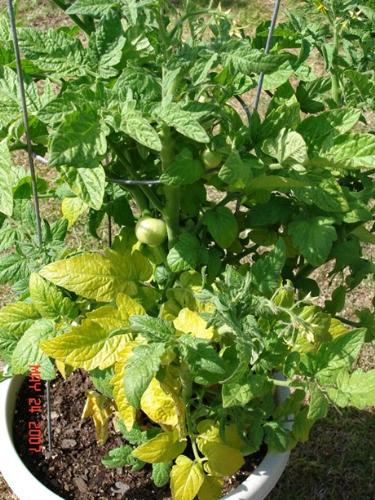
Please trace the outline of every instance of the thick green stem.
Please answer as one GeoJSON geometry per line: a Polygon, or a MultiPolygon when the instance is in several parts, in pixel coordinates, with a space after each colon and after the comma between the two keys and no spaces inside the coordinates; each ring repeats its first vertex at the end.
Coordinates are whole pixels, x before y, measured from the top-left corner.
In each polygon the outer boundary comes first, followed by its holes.
{"type": "MultiPolygon", "coordinates": [[[[164,191],[166,199],[166,203],[163,212],[164,218],[167,228],[169,247],[173,247],[178,237],[180,226],[179,227],[180,219],[180,188],[172,186],[165,186],[164,191]]],[[[161,157],[163,172],[167,169],[172,162],[174,158],[173,142],[172,141],[170,129],[164,125],[162,132],[163,133],[161,157]]]]}

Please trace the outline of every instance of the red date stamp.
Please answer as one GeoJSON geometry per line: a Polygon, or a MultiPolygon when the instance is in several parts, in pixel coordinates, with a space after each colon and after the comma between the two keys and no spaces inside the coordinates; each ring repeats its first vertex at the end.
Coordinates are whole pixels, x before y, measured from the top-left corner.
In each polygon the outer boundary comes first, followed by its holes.
{"type": "MultiPolygon", "coordinates": [[[[42,413],[42,398],[39,397],[42,390],[42,384],[40,372],[40,365],[35,364],[30,366],[28,381],[28,385],[29,391],[35,393],[29,395],[34,397],[28,397],[28,410],[31,415],[37,415],[42,413]]],[[[28,437],[29,453],[42,453],[43,435],[40,421],[34,420],[30,420],[28,423],[28,437]]]]}

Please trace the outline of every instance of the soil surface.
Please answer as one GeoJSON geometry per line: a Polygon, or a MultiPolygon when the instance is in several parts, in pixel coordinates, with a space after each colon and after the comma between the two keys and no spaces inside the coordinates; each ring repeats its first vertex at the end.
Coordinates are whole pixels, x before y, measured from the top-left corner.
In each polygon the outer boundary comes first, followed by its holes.
{"type": "MultiPolygon", "coordinates": [[[[151,467],[147,465],[142,471],[134,472],[128,467],[113,469],[108,469],[101,464],[101,459],[112,449],[125,443],[111,424],[110,437],[104,446],[97,446],[94,425],[91,419],[80,420],[88,389],[92,389],[90,380],[83,372],[77,371],[65,381],[61,377],[51,383],[52,454],[49,455],[46,445],[41,453],[29,453],[28,432],[29,423],[39,421],[43,432],[43,442],[47,444],[46,410],[32,414],[29,410],[29,398],[40,397],[28,386],[27,379],[21,388],[17,401],[13,429],[15,446],[23,462],[37,478],[50,489],[63,498],[76,500],[109,499],[150,500],[148,499],[166,500],[172,498],[168,487],[156,488],[151,479],[151,467]]],[[[239,485],[260,462],[266,452],[250,457],[242,470],[233,477],[227,478],[223,494],[239,485]]]]}

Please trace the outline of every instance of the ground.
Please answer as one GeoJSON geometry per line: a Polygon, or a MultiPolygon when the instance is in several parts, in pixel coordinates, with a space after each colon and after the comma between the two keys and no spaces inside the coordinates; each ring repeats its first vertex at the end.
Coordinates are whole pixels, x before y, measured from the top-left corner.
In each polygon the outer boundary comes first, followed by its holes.
{"type": "MultiPolygon", "coordinates": [[[[333,409],[330,414],[313,429],[310,440],[293,450],[288,466],[280,481],[268,500],[323,500],[353,499],[365,500],[374,498],[375,458],[375,446],[374,442],[375,426],[374,409],[360,412],[353,410],[340,411],[333,409]]],[[[20,3],[19,16],[29,24],[45,28],[67,22],[66,18],[46,0],[25,0],[20,3]]],[[[239,14],[240,24],[251,30],[259,20],[269,19],[272,11],[273,0],[222,0],[223,8],[231,7],[234,13],[239,14]]],[[[351,318],[357,308],[369,305],[371,298],[371,282],[365,282],[350,298],[343,316],[351,318]]],[[[375,349],[368,345],[364,350],[359,361],[359,366],[365,370],[375,367],[375,349]]],[[[0,500],[8,500],[15,499],[0,476],[0,500]]],[[[326,282],[327,269],[322,269],[317,277],[327,295],[330,287],[326,282]]],[[[284,0],[281,15],[285,18],[286,8],[295,9],[300,1],[284,0]]],[[[6,290],[0,290],[0,302],[6,297],[6,290]]],[[[0,0],[0,10],[6,1],[0,0]]],[[[371,255],[370,247],[366,252],[371,255]]],[[[75,236],[78,241],[79,232],[75,236]]]]}

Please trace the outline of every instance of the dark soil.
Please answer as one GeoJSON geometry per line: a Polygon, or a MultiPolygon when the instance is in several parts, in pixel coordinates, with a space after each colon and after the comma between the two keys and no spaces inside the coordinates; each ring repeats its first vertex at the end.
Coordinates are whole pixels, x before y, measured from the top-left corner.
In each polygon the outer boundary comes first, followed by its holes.
{"type": "MultiPolygon", "coordinates": [[[[13,429],[15,446],[22,460],[32,473],[46,486],[64,499],[85,500],[99,499],[106,500],[112,498],[120,500],[168,500],[171,495],[168,487],[160,488],[155,487],[151,479],[151,467],[147,466],[142,471],[134,472],[128,467],[113,469],[108,469],[101,464],[101,460],[110,450],[124,444],[121,436],[111,427],[109,439],[103,447],[96,444],[94,424],[91,419],[80,420],[88,389],[92,389],[90,380],[78,370],[65,381],[60,378],[51,383],[52,446],[53,450],[50,456],[45,446],[41,453],[29,453],[28,428],[30,421],[41,421],[44,443],[47,443],[46,412],[29,414],[28,398],[40,397],[28,388],[27,379],[21,388],[17,401],[13,429]]],[[[239,485],[260,462],[265,454],[264,450],[256,456],[249,457],[245,466],[238,474],[227,479],[223,493],[227,492],[239,485]]]]}

